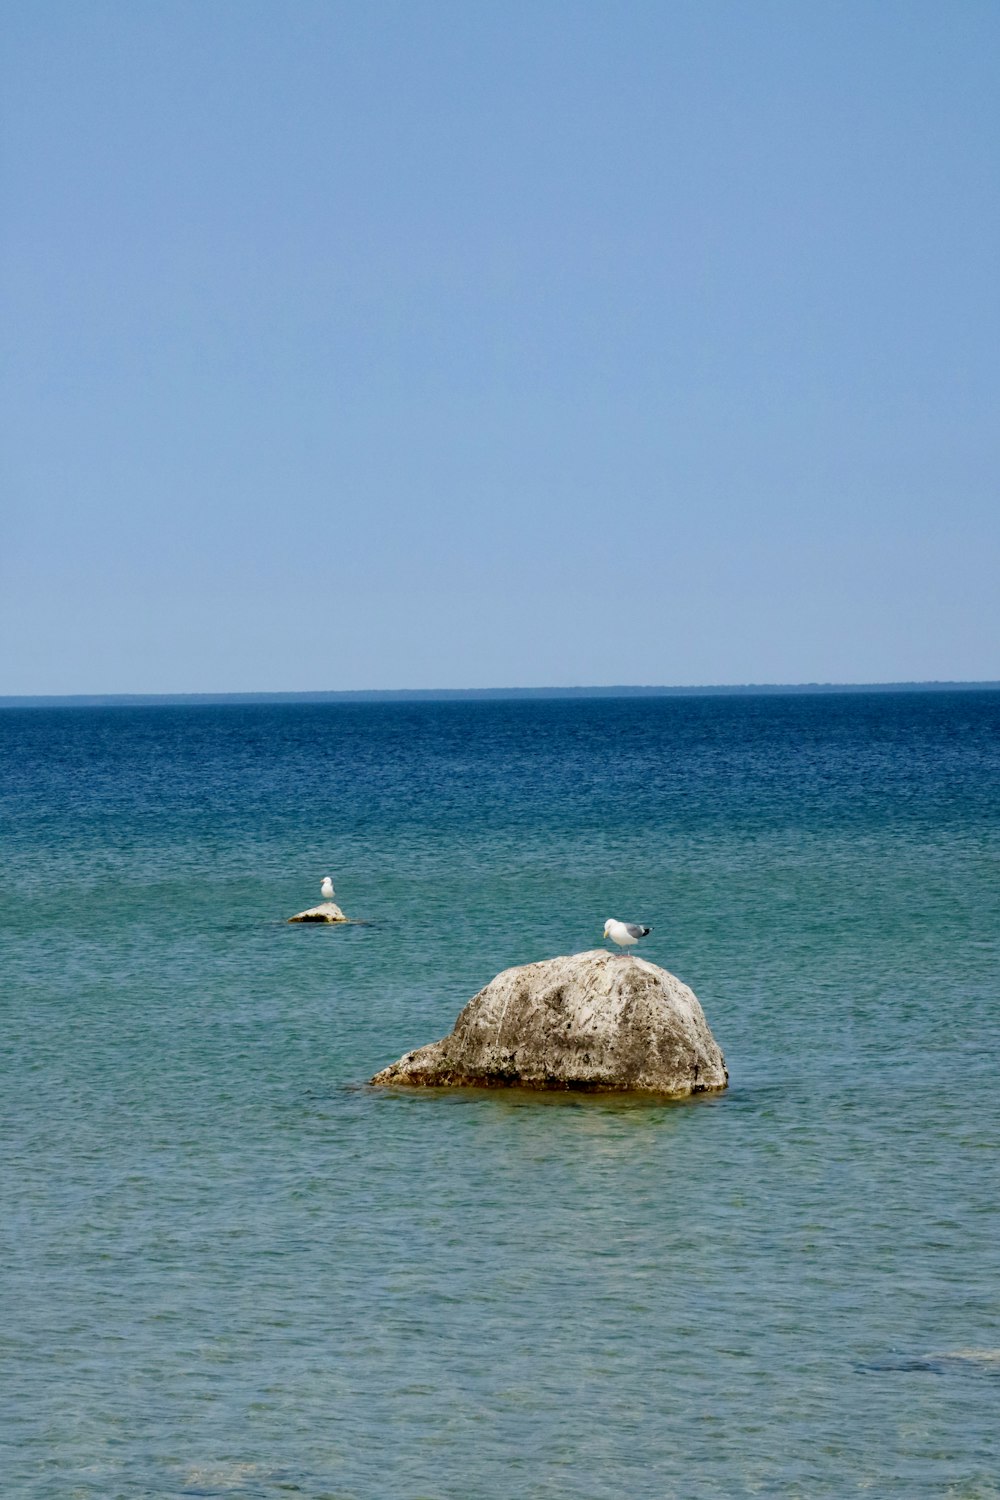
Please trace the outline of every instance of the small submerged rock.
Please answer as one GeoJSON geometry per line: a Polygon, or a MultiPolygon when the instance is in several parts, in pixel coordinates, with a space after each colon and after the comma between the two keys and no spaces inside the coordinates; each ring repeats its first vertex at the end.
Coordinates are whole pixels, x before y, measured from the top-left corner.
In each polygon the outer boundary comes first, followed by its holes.
{"type": "Polygon", "coordinates": [[[291,923],[303,923],[307,922],[324,923],[341,923],[349,921],[338,905],[328,901],[306,910],[287,919],[291,923]]]}
{"type": "Polygon", "coordinates": [[[508,969],[497,976],[466,1005],[447,1038],[409,1052],[370,1079],[376,1085],[457,1086],[496,1086],[640,1092],[679,1097],[727,1087],[728,1077],[724,1059],[693,992],[668,971],[643,960],[594,950],[508,969]]]}
{"type": "Polygon", "coordinates": [[[938,1375],[983,1375],[996,1379],[1000,1378],[1000,1348],[960,1348],[921,1354],[892,1354],[861,1363],[857,1367],[866,1373],[926,1373],[938,1375]]]}

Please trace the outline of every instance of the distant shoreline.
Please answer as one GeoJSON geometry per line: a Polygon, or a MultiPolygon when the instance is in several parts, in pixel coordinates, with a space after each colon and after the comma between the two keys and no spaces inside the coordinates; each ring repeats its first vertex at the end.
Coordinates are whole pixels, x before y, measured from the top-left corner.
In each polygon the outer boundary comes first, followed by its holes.
{"type": "Polygon", "coordinates": [[[820,683],[677,686],[608,686],[528,688],[345,690],[289,692],[45,695],[0,696],[0,709],[81,707],[217,706],[344,703],[486,701],[687,697],[866,694],[1000,691],[1000,681],[927,681],[847,684],[820,683]]]}

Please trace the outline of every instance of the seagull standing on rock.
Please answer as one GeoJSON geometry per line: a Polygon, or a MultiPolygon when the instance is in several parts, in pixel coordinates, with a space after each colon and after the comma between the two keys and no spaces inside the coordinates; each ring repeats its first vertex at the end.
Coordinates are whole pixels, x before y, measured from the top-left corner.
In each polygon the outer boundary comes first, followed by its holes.
{"type": "Polygon", "coordinates": [[[325,901],[333,901],[335,897],[335,892],[331,877],[328,875],[323,878],[321,885],[321,894],[325,901]]]}
{"type": "Polygon", "coordinates": [[[640,924],[624,923],[615,919],[607,919],[604,928],[604,937],[612,940],[622,949],[633,946],[642,938],[650,933],[651,928],[640,924]]]}

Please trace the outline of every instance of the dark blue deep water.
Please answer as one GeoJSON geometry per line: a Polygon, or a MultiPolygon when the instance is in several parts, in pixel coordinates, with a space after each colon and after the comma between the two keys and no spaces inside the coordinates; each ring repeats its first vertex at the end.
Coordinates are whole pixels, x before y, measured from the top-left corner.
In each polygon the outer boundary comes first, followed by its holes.
{"type": "Polygon", "coordinates": [[[0,1492],[4,1500],[105,1500],[193,1496],[254,1500],[708,1500],[749,1496],[1000,1497],[1000,693],[20,710],[0,711],[2,1056],[0,1492]],[[364,1080],[409,1047],[442,1036],[465,1001],[503,966],[595,946],[608,915],[652,924],[644,953],[691,984],[728,1059],[730,1091],[682,1106],[516,1093],[380,1094],[364,1080]],[[343,908],[369,925],[294,928],[283,918],[314,901],[329,870],[343,908]]]}

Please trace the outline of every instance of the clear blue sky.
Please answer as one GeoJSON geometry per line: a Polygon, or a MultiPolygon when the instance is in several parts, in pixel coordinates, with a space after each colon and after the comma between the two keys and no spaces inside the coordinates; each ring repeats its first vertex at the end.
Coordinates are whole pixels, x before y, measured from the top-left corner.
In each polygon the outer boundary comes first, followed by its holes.
{"type": "Polygon", "coordinates": [[[6,0],[2,63],[3,500],[0,533],[0,694],[1000,677],[1000,181],[1000,7],[992,0],[404,0],[6,0]]]}

